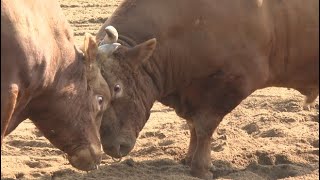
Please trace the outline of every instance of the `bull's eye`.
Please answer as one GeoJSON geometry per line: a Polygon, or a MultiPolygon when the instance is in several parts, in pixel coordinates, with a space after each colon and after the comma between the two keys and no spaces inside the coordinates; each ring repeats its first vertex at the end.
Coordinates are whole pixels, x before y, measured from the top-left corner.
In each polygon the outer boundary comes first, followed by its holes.
{"type": "Polygon", "coordinates": [[[97,99],[99,106],[102,106],[103,102],[103,97],[99,95],[98,94],[97,99]]]}
{"type": "Polygon", "coordinates": [[[114,91],[115,93],[119,93],[121,90],[121,86],[118,84],[114,86],[114,91]]]}

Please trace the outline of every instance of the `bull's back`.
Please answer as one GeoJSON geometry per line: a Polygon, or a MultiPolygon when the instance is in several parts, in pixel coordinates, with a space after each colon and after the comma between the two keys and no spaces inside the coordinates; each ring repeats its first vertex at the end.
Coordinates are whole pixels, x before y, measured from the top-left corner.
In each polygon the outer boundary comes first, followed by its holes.
{"type": "MultiPolygon", "coordinates": [[[[158,50],[158,54],[165,54],[169,51],[175,52],[170,54],[170,63],[174,66],[183,66],[185,73],[186,79],[196,78],[188,76],[206,76],[222,66],[227,61],[239,61],[239,54],[250,53],[256,49],[266,52],[265,48],[270,38],[270,20],[268,19],[266,9],[260,5],[258,0],[221,1],[217,0],[203,0],[193,1],[177,0],[173,1],[167,0],[160,1],[152,0],[140,0],[136,1],[130,0],[126,0],[106,22],[97,35],[97,39],[103,39],[105,32],[102,28],[112,24],[118,31],[120,35],[128,36],[139,43],[151,38],[155,37],[161,46],[158,50]]],[[[172,67],[174,69],[179,67],[172,67]]],[[[161,60],[166,61],[167,59],[161,60]]]]}
{"type": "Polygon", "coordinates": [[[289,0],[285,1],[271,0],[266,2],[268,7],[269,15],[273,25],[273,40],[272,38],[273,48],[270,57],[270,65],[273,71],[271,72],[276,86],[283,86],[295,88],[307,87],[308,88],[318,86],[319,82],[319,0],[313,0],[308,1],[298,0],[289,0]]]}
{"type": "MultiPolygon", "coordinates": [[[[318,80],[319,64],[319,1],[315,0],[306,1],[302,0],[248,0],[230,1],[208,0],[191,1],[179,0],[174,1],[166,0],[161,1],[149,0],[126,0],[107,21],[103,26],[112,25],[118,30],[120,35],[128,35],[139,43],[155,36],[162,47],[158,52],[164,54],[169,50],[175,53],[170,53],[170,59],[172,66],[183,66],[185,79],[196,78],[191,76],[206,76],[226,64],[230,64],[236,67],[242,66],[246,73],[259,78],[257,74],[264,70],[258,71],[257,66],[264,66],[270,77],[269,82],[284,86],[289,86],[294,82],[315,84],[318,80]],[[270,57],[263,62],[248,58],[248,57],[270,57]]],[[[101,27],[96,39],[103,39],[105,33],[101,27]]]]}
{"type": "Polygon", "coordinates": [[[287,33],[287,69],[290,80],[288,81],[295,81],[291,83],[300,83],[305,86],[310,83],[318,86],[319,82],[319,1],[317,0],[302,1],[296,0],[291,0],[286,2],[288,7],[287,33]]]}

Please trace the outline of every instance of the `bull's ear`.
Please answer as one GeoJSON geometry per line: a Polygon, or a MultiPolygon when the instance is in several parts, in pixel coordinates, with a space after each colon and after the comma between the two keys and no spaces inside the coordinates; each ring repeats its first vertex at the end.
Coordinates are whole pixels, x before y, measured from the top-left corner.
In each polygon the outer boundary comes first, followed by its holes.
{"type": "Polygon", "coordinates": [[[147,61],[150,58],[154,51],[156,47],[156,44],[157,42],[155,38],[148,40],[128,50],[126,54],[130,64],[135,68],[136,68],[147,61]]]}
{"type": "Polygon", "coordinates": [[[98,46],[96,42],[94,37],[91,34],[87,33],[85,35],[84,43],[82,47],[82,50],[85,56],[85,60],[87,64],[92,64],[96,59],[97,52],[98,50],[98,46]]]}

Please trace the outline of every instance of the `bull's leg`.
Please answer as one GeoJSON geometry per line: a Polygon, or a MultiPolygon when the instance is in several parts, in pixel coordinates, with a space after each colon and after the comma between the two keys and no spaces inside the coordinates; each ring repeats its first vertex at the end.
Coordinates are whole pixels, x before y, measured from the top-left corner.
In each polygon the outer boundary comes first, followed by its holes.
{"type": "Polygon", "coordinates": [[[212,165],[211,160],[211,156],[210,139],[214,131],[217,127],[222,119],[222,117],[219,117],[210,113],[201,113],[194,117],[193,123],[195,130],[197,141],[197,145],[193,155],[193,158],[191,164],[191,174],[194,176],[205,179],[212,179],[213,175],[212,174],[209,170],[212,165]]]}
{"type": "Polygon", "coordinates": [[[18,94],[18,87],[16,84],[12,84],[8,89],[2,89],[1,92],[1,147],[2,145],[3,139],[5,135],[13,113],[16,105],[18,94]]]}
{"type": "Polygon", "coordinates": [[[192,159],[197,146],[197,138],[195,129],[193,125],[192,121],[187,121],[188,127],[189,125],[190,135],[189,148],[186,156],[184,160],[183,161],[184,164],[187,165],[191,166],[192,159]]]}

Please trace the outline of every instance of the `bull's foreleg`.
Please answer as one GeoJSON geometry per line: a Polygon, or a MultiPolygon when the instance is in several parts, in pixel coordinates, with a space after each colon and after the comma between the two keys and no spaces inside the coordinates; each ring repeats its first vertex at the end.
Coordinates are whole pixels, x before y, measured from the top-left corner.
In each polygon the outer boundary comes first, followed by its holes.
{"type": "Polygon", "coordinates": [[[211,155],[210,140],[213,133],[219,124],[222,118],[211,114],[212,113],[202,113],[200,114],[199,114],[193,118],[193,123],[196,135],[197,143],[193,156],[191,164],[191,174],[194,176],[205,179],[212,179],[213,175],[212,174],[209,170],[210,169],[212,165],[211,160],[211,155]]]}
{"type": "Polygon", "coordinates": [[[1,90],[1,147],[2,145],[3,139],[5,135],[13,113],[15,108],[18,95],[18,87],[16,84],[12,84],[7,90],[1,90]]]}
{"type": "Polygon", "coordinates": [[[187,121],[188,126],[190,131],[190,135],[189,148],[186,156],[184,160],[183,158],[183,164],[191,166],[192,159],[197,146],[197,138],[195,129],[193,125],[192,121],[187,121]]]}

